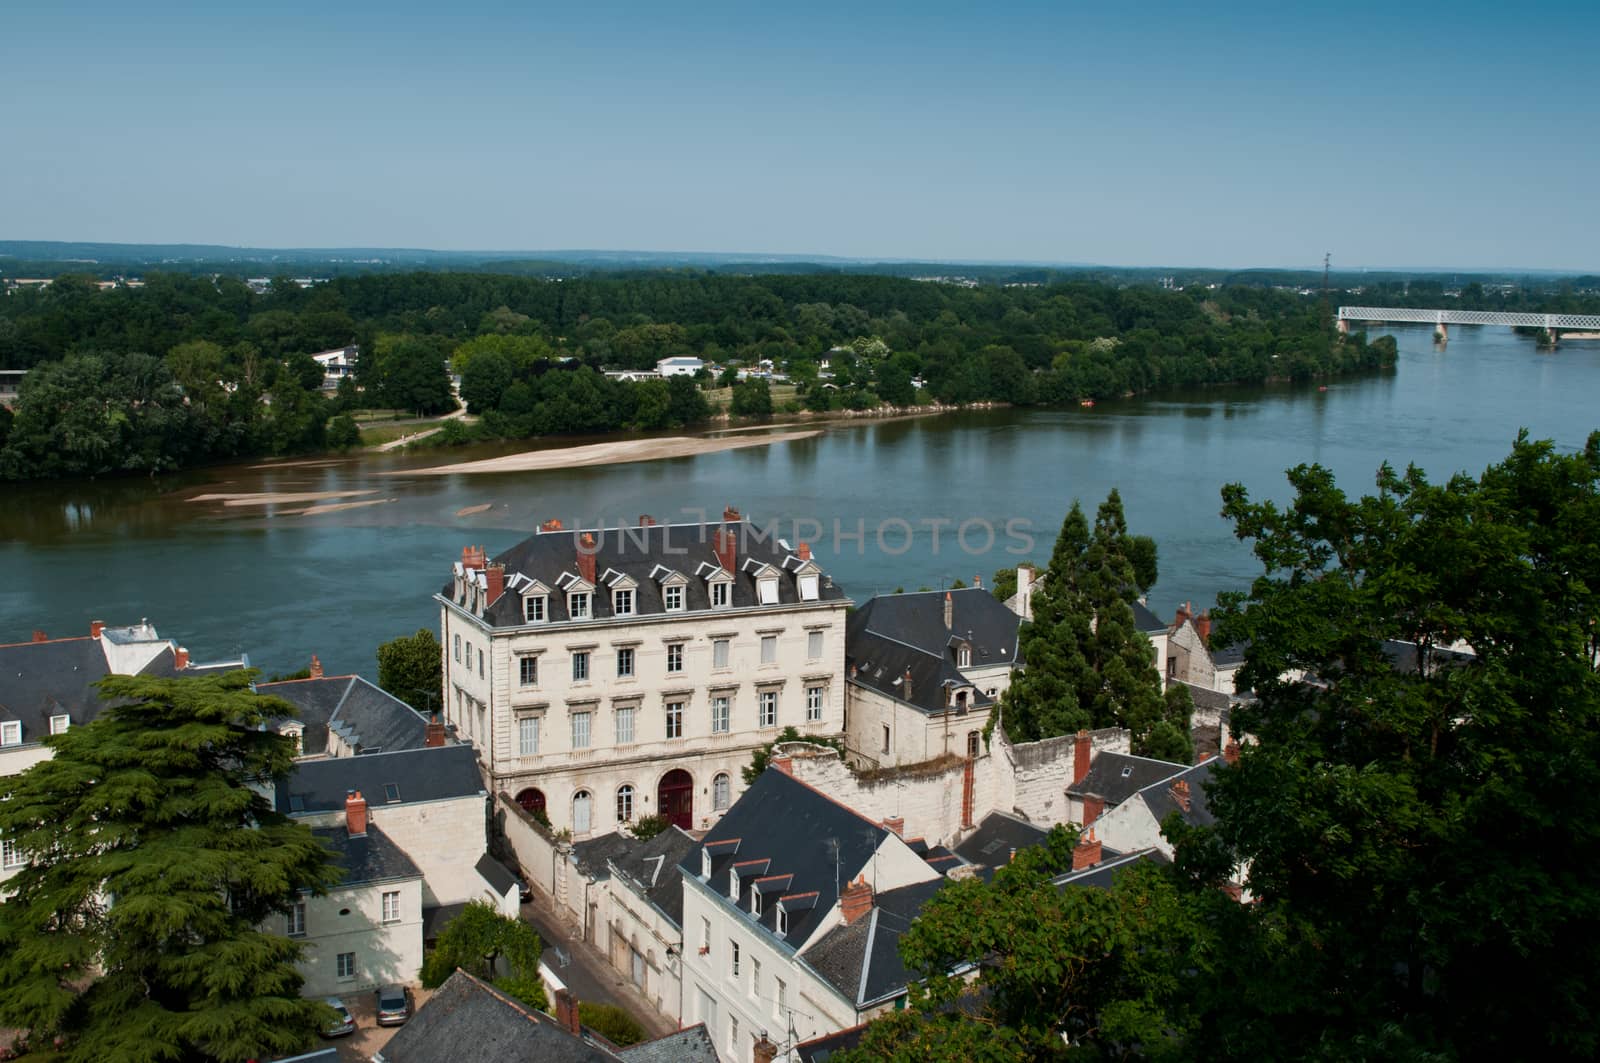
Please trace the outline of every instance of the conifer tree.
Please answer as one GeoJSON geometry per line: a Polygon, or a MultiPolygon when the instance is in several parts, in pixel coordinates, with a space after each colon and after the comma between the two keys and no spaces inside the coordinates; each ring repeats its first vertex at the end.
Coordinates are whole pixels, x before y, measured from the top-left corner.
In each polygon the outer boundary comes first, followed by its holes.
{"type": "Polygon", "coordinates": [[[1082,691],[1093,688],[1092,670],[1083,652],[1090,635],[1091,612],[1079,588],[1080,563],[1090,541],[1088,523],[1076,500],[1064,520],[1049,563],[1031,598],[1032,619],[1022,625],[1019,635],[1019,655],[1025,665],[1002,698],[1002,715],[1008,735],[1018,742],[1071,733],[1093,725],[1092,710],[1082,702],[1082,691]]]}
{"type": "Polygon", "coordinates": [[[33,1045],[61,1040],[65,1061],[239,1061],[294,1052],[313,1040],[327,1009],[299,997],[298,944],[260,927],[280,925],[298,889],[324,890],[335,878],[328,852],[306,827],[275,811],[256,786],[290,770],[293,741],[260,725],[294,710],[285,702],[251,692],[252,670],[222,676],[175,679],[111,676],[97,684],[108,704],[95,721],[45,739],[54,757],[0,782],[0,831],[28,860],[5,885],[10,895],[0,907],[0,1026],[20,1028],[33,1045]]]}

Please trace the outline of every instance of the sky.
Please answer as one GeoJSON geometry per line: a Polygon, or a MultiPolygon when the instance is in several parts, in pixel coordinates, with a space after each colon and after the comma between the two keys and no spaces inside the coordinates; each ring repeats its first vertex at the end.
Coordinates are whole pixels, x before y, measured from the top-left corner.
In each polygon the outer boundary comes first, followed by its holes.
{"type": "Polygon", "coordinates": [[[1600,2],[1340,4],[976,3],[504,3],[88,3],[12,5],[0,23],[0,239],[222,244],[259,247],[405,247],[462,250],[610,249],[835,255],[861,258],[1237,267],[1337,265],[1600,270],[1600,70],[1588,48],[1600,30],[1600,2]]]}

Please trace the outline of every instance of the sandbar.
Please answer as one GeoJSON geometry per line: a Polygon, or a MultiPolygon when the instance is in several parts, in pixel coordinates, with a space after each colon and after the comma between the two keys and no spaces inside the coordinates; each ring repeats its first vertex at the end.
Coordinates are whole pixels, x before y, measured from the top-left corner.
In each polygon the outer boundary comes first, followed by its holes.
{"type": "Polygon", "coordinates": [[[821,428],[749,438],[730,439],[722,438],[674,437],[626,440],[526,452],[493,458],[418,469],[385,471],[382,475],[394,476],[444,475],[460,473],[499,473],[531,471],[667,459],[811,438],[821,434],[821,428]]]}
{"type": "Polygon", "coordinates": [[[210,493],[194,496],[186,500],[190,502],[220,502],[229,507],[288,504],[300,502],[319,502],[333,499],[375,494],[377,489],[311,492],[210,493]]]}
{"type": "Polygon", "coordinates": [[[322,504],[291,512],[298,515],[307,516],[338,512],[359,508],[397,502],[398,498],[390,498],[376,499],[339,503],[322,504]]]}
{"type": "Polygon", "coordinates": [[[464,507],[455,512],[455,516],[462,517],[476,514],[488,511],[493,507],[494,503],[483,503],[481,504],[464,507]]]}

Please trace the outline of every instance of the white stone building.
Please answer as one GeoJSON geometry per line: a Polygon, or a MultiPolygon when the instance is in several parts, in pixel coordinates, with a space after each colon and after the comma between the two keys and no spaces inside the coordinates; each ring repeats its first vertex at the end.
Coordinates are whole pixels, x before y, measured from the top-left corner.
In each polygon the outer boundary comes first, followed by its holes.
{"type": "Polygon", "coordinates": [[[693,376],[706,366],[705,362],[697,357],[683,356],[675,356],[659,360],[656,367],[657,374],[663,378],[682,375],[687,376],[693,376]]]}
{"type": "Polygon", "coordinates": [[[659,525],[644,517],[638,527],[566,531],[551,520],[535,535],[489,561],[482,549],[468,547],[439,595],[446,717],[460,739],[472,743],[490,785],[576,837],[606,833],[637,817],[661,813],[685,830],[707,828],[737,797],[753,751],[791,725],[804,734],[838,736],[844,731],[844,626],[849,600],[800,543],[791,547],[729,509],[720,523],[659,525]]]}

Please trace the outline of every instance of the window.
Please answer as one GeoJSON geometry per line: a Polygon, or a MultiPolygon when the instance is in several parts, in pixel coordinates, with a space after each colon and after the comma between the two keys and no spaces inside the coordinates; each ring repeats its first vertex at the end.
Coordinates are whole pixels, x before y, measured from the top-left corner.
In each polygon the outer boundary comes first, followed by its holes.
{"type": "Polygon", "coordinates": [[[520,685],[524,687],[533,687],[538,685],[538,657],[524,656],[519,659],[519,677],[520,685]]]}
{"type": "Polygon", "coordinates": [[[714,608],[726,608],[729,603],[729,584],[725,582],[711,583],[711,603],[714,608]]]}
{"type": "Polygon", "coordinates": [[[891,740],[890,729],[888,725],[883,725],[882,730],[882,752],[886,754],[890,752],[890,742],[891,740]]]}
{"type": "Polygon", "coordinates": [[[616,800],[616,816],[619,823],[631,822],[634,814],[634,787],[626,784],[617,789],[616,800]]]}
{"type": "Polygon", "coordinates": [[[590,744],[591,713],[587,711],[578,711],[571,714],[572,748],[577,749],[589,748],[590,744]]]}
{"type": "Polygon", "coordinates": [[[536,716],[523,716],[517,720],[518,730],[519,756],[531,756],[539,754],[541,717],[536,716]]]}
{"type": "Polygon", "coordinates": [[[70,725],[70,717],[64,713],[50,716],[50,734],[55,735],[65,733],[68,729],[70,725]]]}
{"type": "Polygon", "coordinates": [[[701,952],[702,955],[709,955],[711,940],[711,926],[708,918],[702,917],[701,952]]]}
{"type": "Polygon", "coordinates": [[[764,665],[777,663],[777,637],[773,635],[762,635],[760,646],[760,663],[764,665]]]}
{"type": "Polygon", "coordinates": [[[683,644],[679,643],[667,645],[666,671],[670,674],[683,672],[683,644]]]}
{"type": "Polygon", "coordinates": [[[682,611],[684,607],[684,590],[682,586],[675,585],[664,588],[664,603],[666,611],[682,611]]]}
{"type": "Polygon", "coordinates": [[[764,728],[776,726],[777,704],[777,691],[762,691],[759,696],[759,726],[764,728]]]}
{"type": "Polygon", "coordinates": [[[9,840],[0,839],[0,868],[10,869],[24,866],[28,862],[20,846],[9,840]]]}
{"type": "Polygon", "coordinates": [[[616,665],[618,678],[628,678],[634,676],[634,666],[635,652],[632,647],[625,647],[617,649],[616,665]]]}
{"type": "Polygon", "coordinates": [[[758,602],[763,605],[778,604],[779,599],[778,590],[778,582],[776,577],[758,580],[758,602]]]}
{"type": "Polygon", "coordinates": [[[807,649],[807,656],[809,660],[819,660],[823,655],[823,632],[818,630],[808,632],[807,649]]]}
{"type": "Polygon", "coordinates": [[[285,932],[288,937],[298,937],[306,935],[306,905],[304,901],[292,903],[290,910],[287,914],[285,932]]]}
{"type": "Polygon", "coordinates": [[[613,592],[613,612],[615,616],[629,616],[634,614],[634,591],[630,589],[621,589],[613,592]]]}
{"type": "Polygon", "coordinates": [[[545,622],[547,615],[547,597],[543,595],[537,595],[524,598],[524,618],[526,623],[536,623],[545,622]]]}
{"type": "Polygon", "coordinates": [[[20,721],[5,721],[0,723],[0,745],[17,745],[22,743],[22,730],[20,721]]]}
{"type": "Polygon", "coordinates": [[[823,696],[824,692],[822,686],[808,686],[806,690],[806,722],[817,722],[823,719],[823,696]]]}
{"type": "Polygon", "coordinates": [[[579,790],[573,797],[573,833],[579,835],[588,834],[591,828],[591,795],[586,791],[579,790]]]}
{"type": "Polygon", "coordinates": [[[616,742],[620,745],[632,744],[635,740],[635,708],[631,707],[621,707],[616,710],[616,742]]]}
{"type": "Polygon", "coordinates": [[[728,733],[730,729],[730,698],[724,695],[712,696],[711,703],[711,727],[712,733],[728,733]]]}
{"type": "Polygon", "coordinates": [[[814,601],[819,599],[819,577],[816,573],[799,576],[798,583],[800,598],[806,601],[814,601]]]}
{"type": "MultiPolygon", "coordinates": [[[[775,926],[777,934],[781,937],[786,935],[788,931],[788,913],[780,901],[777,909],[775,926]]],[[[780,999],[779,1006],[782,1007],[781,992],[782,994],[782,984],[780,980],[779,987],[780,999]]]]}
{"type": "Polygon", "coordinates": [[[572,681],[577,682],[587,681],[589,677],[589,651],[574,651],[571,658],[572,672],[572,681]]]}
{"type": "Polygon", "coordinates": [[[346,952],[337,954],[337,976],[339,980],[353,980],[355,976],[355,952],[346,952]]]}
{"type": "Polygon", "coordinates": [[[471,642],[467,640],[465,652],[465,663],[470,674],[473,658],[473,647],[471,642]]]}
{"type": "Polygon", "coordinates": [[[481,679],[485,674],[485,657],[484,652],[480,649],[478,653],[477,661],[478,665],[478,673],[481,679]]]}
{"type": "Polygon", "coordinates": [[[387,891],[382,894],[382,921],[386,924],[400,922],[400,891],[387,891]]]}
{"type": "Polygon", "coordinates": [[[753,886],[751,893],[751,911],[754,916],[760,917],[762,913],[762,895],[759,886],[753,886]]]}
{"type": "Polygon", "coordinates": [[[965,644],[961,644],[958,649],[957,656],[957,663],[959,668],[967,668],[971,666],[971,650],[969,645],[965,644]]]}
{"type": "Polygon", "coordinates": [[[780,978],[775,980],[775,1015],[781,1019],[786,1009],[786,983],[780,978]]]}
{"type": "Polygon", "coordinates": [[[568,594],[569,618],[575,620],[588,619],[590,615],[590,596],[586,591],[568,594]]]}
{"type": "MultiPolygon", "coordinates": [[[[744,1058],[740,1055],[739,1032],[739,1021],[736,1015],[729,1014],[729,1053],[731,1058],[738,1060],[744,1058]]],[[[737,970],[733,973],[737,976],[737,970]]]]}
{"type": "Polygon", "coordinates": [[[730,977],[737,978],[741,975],[741,949],[738,941],[730,941],[730,977]]]}
{"type": "Polygon", "coordinates": [[[702,848],[701,853],[701,869],[700,876],[702,880],[709,880],[712,872],[712,858],[709,850],[702,848]]]}
{"type": "Polygon", "coordinates": [[[751,961],[751,977],[750,994],[752,998],[759,998],[760,992],[760,982],[761,970],[759,958],[752,956],[751,961]]]}
{"type": "Polygon", "coordinates": [[[730,803],[730,776],[725,773],[720,773],[713,779],[713,801],[714,809],[718,811],[726,810],[730,803]]]}
{"type": "Polygon", "coordinates": [[[729,656],[730,640],[725,638],[713,640],[713,669],[727,669],[729,665],[729,656]]]}
{"type": "Polygon", "coordinates": [[[455,661],[460,662],[462,659],[462,637],[458,634],[454,636],[453,649],[455,661]]]}
{"type": "Polygon", "coordinates": [[[683,711],[683,703],[676,701],[666,703],[666,739],[677,739],[682,737],[683,711]]]}

